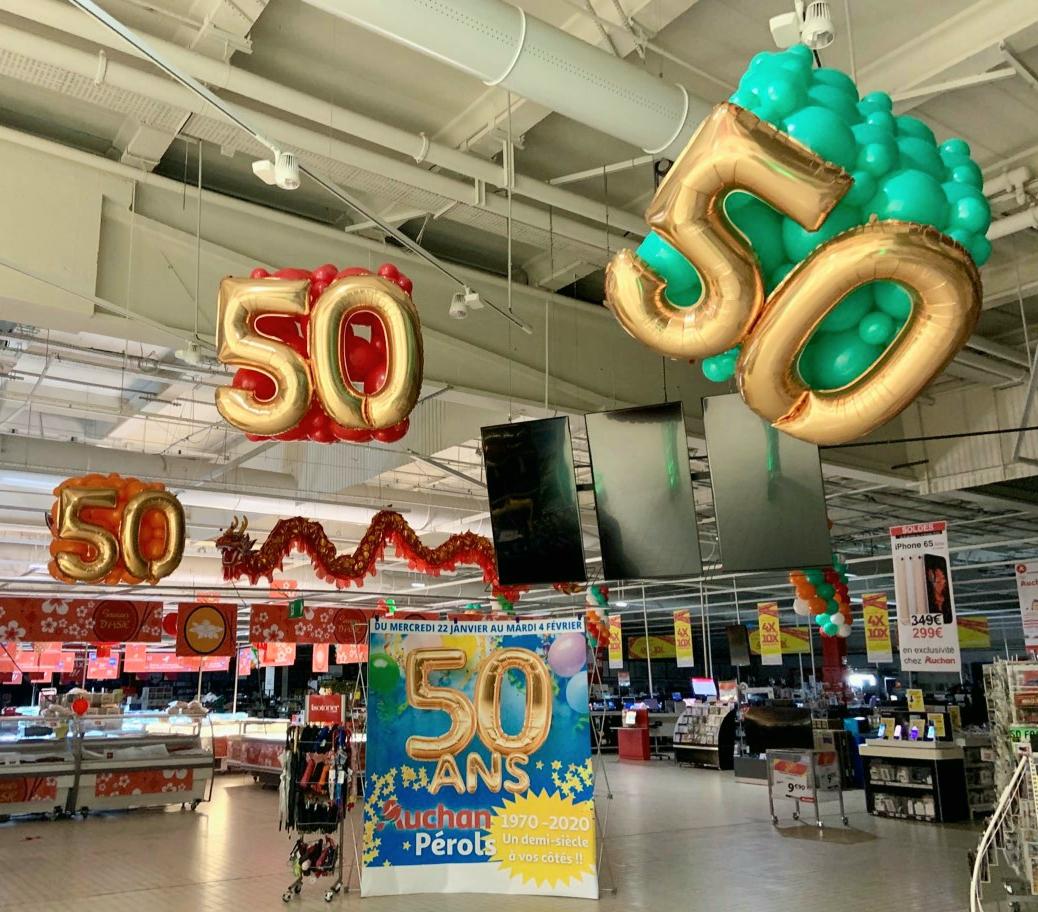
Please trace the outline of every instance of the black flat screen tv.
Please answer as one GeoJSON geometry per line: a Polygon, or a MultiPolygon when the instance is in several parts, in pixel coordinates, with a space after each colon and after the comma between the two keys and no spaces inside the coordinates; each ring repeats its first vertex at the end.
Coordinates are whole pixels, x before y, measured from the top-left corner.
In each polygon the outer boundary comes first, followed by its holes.
{"type": "Polygon", "coordinates": [[[702,570],[683,409],[680,401],[590,414],[586,418],[602,558],[603,578],[613,580],[672,578],[698,575],[702,570]]]}
{"type": "Polygon", "coordinates": [[[559,417],[482,428],[483,452],[494,542],[501,584],[510,585],[586,581],[582,533],[568,417],[559,417]]]}

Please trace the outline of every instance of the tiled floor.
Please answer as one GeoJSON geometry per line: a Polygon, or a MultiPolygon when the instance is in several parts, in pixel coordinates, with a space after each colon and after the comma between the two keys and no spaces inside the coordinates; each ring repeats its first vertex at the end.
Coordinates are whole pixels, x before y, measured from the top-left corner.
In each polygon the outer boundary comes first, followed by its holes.
{"type": "MultiPolygon", "coordinates": [[[[851,828],[844,829],[836,818],[824,832],[786,820],[772,828],[763,787],[735,784],[730,773],[679,768],[665,762],[634,766],[611,761],[606,765],[615,798],[608,804],[608,853],[619,891],[596,904],[602,912],[649,909],[659,912],[748,909],[794,912],[956,912],[968,908],[966,852],[976,843],[977,831],[965,826],[941,826],[874,819],[865,814],[862,792],[848,794],[851,828]]],[[[0,826],[0,909],[4,912],[233,912],[283,908],[280,895],[291,878],[286,860],[290,840],[276,829],[276,794],[241,776],[219,777],[212,801],[195,811],[137,811],[59,822],[19,822],[0,826]]],[[[486,912],[489,900],[480,895],[424,896],[364,899],[364,912],[443,912],[486,912]]],[[[523,897],[494,897],[494,912],[592,909],[586,901],[523,897]]],[[[325,906],[322,890],[308,884],[290,908],[309,910],[357,906],[361,901],[355,892],[325,906]]]]}

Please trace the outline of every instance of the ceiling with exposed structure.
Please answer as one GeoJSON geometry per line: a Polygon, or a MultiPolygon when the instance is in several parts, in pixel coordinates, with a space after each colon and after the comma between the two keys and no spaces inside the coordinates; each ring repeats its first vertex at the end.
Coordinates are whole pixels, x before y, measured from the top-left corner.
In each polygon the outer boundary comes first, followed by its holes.
{"type": "MultiPolygon", "coordinates": [[[[0,0],[0,286],[0,588],[8,594],[49,592],[46,511],[54,484],[72,474],[103,469],[166,481],[188,508],[189,541],[183,566],[152,592],[170,599],[223,586],[215,539],[232,515],[246,515],[260,540],[281,515],[319,517],[339,548],[353,548],[374,511],[392,505],[431,543],[462,529],[490,534],[479,438],[482,425],[559,414],[571,416],[578,476],[588,473],[584,412],[678,398],[685,406],[706,577],[625,586],[621,598],[660,625],[671,608],[707,606],[718,630],[763,598],[791,596],[780,574],[732,577],[721,570],[701,421],[701,397],[729,390],[706,383],[697,366],[657,358],[628,338],[603,306],[603,268],[618,249],[638,245],[655,185],[652,158],[640,148],[299,0],[100,0],[100,5],[312,167],[334,180],[382,220],[441,258],[484,298],[533,327],[527,336],[490,307],[453,321],[446,311],[458,286],[406,251],[378,225],[307,180],[292,193],[260,182],[251,167],[268,150],[65,0],[0,0]],[[230,376],[213,352],[215,295],[219,279],[261,266],[377,265],[391,260],[413,279],[426,339],[426,378],[408,437],[394,444],[250,443],[220,419],[212,395],[230,376]]],[[[1038,434],[1014,430],[1037,425],[1030,381],[1038,328],[1038,9],[1032,0],[851,0],[831,4],[838,38],[820,54],[824,63],[854,73],[862,92],[882,89],[942,138],[963,136],[983,169],[993,213],[994,255],[984,268],[985,312],[968,346],[910,409],[859,445],[821,451],[834,544],[850,561],[853,594],[890,587],[889,525],[948,519],[961,611],[988,614],[1012,650],[1021,642],[1012,564],[1038,554],[1038,434]]],[[[782,0],[518,0],[527,12],[712,105],[728,97],[752,55],[773,48],[767,19],[792,7],[782,0]]],[[[407,605],[453,609],[488,597],[477,571],[421,580],[392,558],[362,591],[330,592],[300,556],[284,570],[308,596],[363,603],[388,593],[407,605]]],[[[571,611],[582,599],[539,589],[523,597],[522,609],[571,611]]],[[[583,515],[590,569],[599,555],[590,500],[583,515]]],[[[242,600],[266,597],[267,588],[242,586],[242,600]]]]}

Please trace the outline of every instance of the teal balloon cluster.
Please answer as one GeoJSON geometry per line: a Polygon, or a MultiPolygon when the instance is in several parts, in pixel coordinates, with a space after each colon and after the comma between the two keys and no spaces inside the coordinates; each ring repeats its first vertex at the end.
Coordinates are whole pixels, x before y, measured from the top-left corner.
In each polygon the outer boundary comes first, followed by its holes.
{"type": "MultiPolygon", "coordinates": [[[[929,224],[962,244],[979,267],[988,260],[992,247],[986,236],[991,212],[982,191],[983,177],[964,140],[953,138],[938,145],[931,128],[911,115],[894,116],[890,95],[875,91],[860,99],[853,79],[836,68],[813,68],[811,50],[800,44],[782,52],[757,54],[730,99],[853,175],[853,186],[817,231],[808,231],[752,195],[736,191],[725,199],[726,215],[754,247],[768,294],[811,251],[846,230],[867,223],[871,217],[929,224]]],[[[912,308],[908,293],[897,283],[876,281],[847,295],[823,320],[801,353],[797,367],[805,384],[814,389],[837,389],[854,381],[881,355],[903,326],[912,308]]],[[[666,297],[679,308],[696,305],[702,288],[696,269],[661,236],[651,233],[636,253],[667,282],[666,297]]],[[[737,348],[703,360],[702,371],[709,380],[723,382],[735,375],[737,348]]]]}

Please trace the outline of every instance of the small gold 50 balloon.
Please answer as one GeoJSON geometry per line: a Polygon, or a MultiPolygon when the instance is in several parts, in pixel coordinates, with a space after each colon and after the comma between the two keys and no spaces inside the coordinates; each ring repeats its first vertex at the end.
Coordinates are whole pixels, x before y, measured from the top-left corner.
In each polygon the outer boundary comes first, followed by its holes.
{"type": "Polygon", "coordinates": [[[274,382],[274,396],[262,401],[254,391],[227,386],[216,390],[216,405],[223,418],[246,433],[270,437],[293,430],[309,411],[314,391],[328,417],[345,428],[382,430],[396,425],[407,417],[418,400],[423,374],[423,347],[418,312],[408,293],[381,275],[350,275],[334,281],[310,308],[309,281],[274,278],[225,278],[220,285],[217,336],[218,358],[223,363],[264,373],[274,382]],[[360,391],[352,382],[344,365],[343,337],[348,320],[359,313],[373,314],[384,326],[386,345],[386,375],[379,389],[369,393],[360,391]],[[255,325],[264,315],[301,319],[306,328],[308,358],[283,340],[255,325]]]}
{"type": "Polygon", "coordinates": [[[843,443],[867,433],[903,410],[964,346],[980,315],[981,291],[978,270],[964,248],[931,227],[906,222],[882,221],[851,229],[823,244],[796,266],[766,300],[758,262],[747,240],[731,224],[722,210],[725,197],[735,189],[750,192],[810,230],[816,230],[853,183],[849,175],[742,108],[728,103],[718,105],[693,136],[659,188],[645,215],[649,225],[682,253],[698,270],[703,286],[701,301],[689,308],[676,307],[664,297],[665,283],[630,250],[621,251],[607,267],[606,301],[622,326],[635,338],[666,356],[698,360],[743,344],[735,377],[747,406],[784,432],[817,444],[843,443]],[[796,369],[799,354],[821,321],[847,294],[872,281],[895,281],[906,289],[912,302],[911,314],[899,335],[877,362],[856,380],[841,389],[818,391],[807,388],[796,369]]]}
{"type": "Polygon", "coordinates": [[[475,791],[481,779],[490,791],[499,791],[503,787],[513,793],[525,791],[529,780],[524,770],[528,757],[543,745],[550,731],[552,716],[552,692],[551,673],[543,660],[531,651],[515,647],[497,650],[483,660],[477,672],[474,703],[459,690],[429,684],[429,673],[464,668],[468,660],[463,649],[437,647],[416,649],[407,654],[406,691],[408,703],[416,708],[444,712],[451,722],[444,734],[430,737],[413,735],[406,741],[406,751],[413,759],[438,761],[429,790],[435,794],[442,786],[451,785],[458,793],[475,791]],[[501,723],[501,686],[511,668],[522,672],[526,680],[524,723],[516,734],[506,734],[501,723]],[[455,757],[467,747],[476,733],[491,753],[491,766],[488,770],[480,754],[474,752],[467,757],[464,778],[455,757]],[[512,780],[503,783],[501,755],[512,780]]]}

